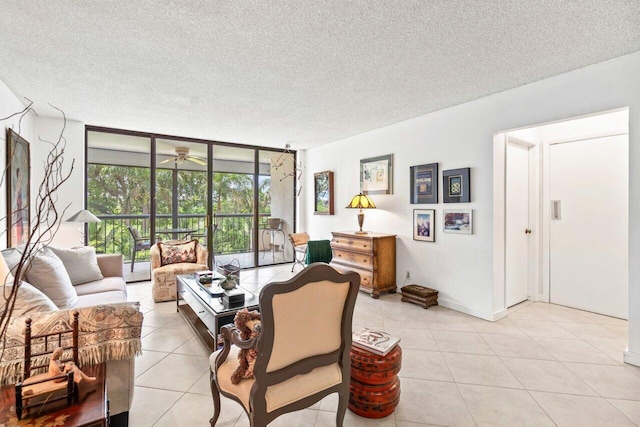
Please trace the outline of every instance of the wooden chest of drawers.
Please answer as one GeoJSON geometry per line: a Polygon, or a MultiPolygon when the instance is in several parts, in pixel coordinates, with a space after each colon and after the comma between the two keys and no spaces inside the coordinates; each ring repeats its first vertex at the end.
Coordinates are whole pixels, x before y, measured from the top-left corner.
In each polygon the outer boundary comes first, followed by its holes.
{"type": "Polygon", "coordinates": [[[330,265],[340,271],[346,271],[350,270],[358,272],[361,277],[360,290],[370,293],[372,297],[377,299],[382,291],[396,292],[396,236],[376,233],[359,234],[348,231],[344,232],[332,232],[333,238],[331,242],[333,257],[330,265]]]}

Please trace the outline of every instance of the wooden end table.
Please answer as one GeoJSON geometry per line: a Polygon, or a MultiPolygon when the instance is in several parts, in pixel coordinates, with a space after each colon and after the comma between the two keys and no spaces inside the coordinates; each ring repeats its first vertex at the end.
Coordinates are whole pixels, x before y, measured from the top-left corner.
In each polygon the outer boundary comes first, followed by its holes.
{"type": "Polygon", "coordinates": [[[4,386],[0,390],[0,425],[9,427],[22,426],[51,425],[69,427],[105,427],[109,425],[109,417],[106,380],[106,363],[82,367],[83,372],[89,376],[96,376],[96,381],[82,381],[78,384],[78,398],[71,406],[67,406],[65,401],[47,404],[42,407],[42,413],[38,413],[38,408],[32,408],[23,414],[22,420],[18,421],[15,406],[15,385],[4,386]]]}

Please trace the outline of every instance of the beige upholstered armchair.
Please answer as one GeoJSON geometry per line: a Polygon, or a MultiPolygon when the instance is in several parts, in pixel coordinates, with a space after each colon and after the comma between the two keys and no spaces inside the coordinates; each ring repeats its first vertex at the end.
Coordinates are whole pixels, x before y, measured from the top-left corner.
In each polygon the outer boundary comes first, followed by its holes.
{"type": "Polygon", "coordinates": [[[240,403],[248,415],[251,426],[264,426],[282,414],[306,408],[332,393],[340,394],[336,422],[341,427],[346,412],[349,396],[352,317],[361,276],[353,272],[341,274],[325,263],[314,263],[303,270],[289,281],[268,283],[260,292],[259,305],[262,323],[260,336],[251,340],[243,341],[234,325],[225,325],[221,329],[225,347],[210,356],[211,386],[214,404],[214,414],[209,423],[214,426],[220,414],[220,393],[240,403]],[[231,374],[239,364],[237,354],[240,348],[250,348],[256,345],[257,355],[254,370],[255,378],[243,379],[235,386],[231,381],[231,374]]]}
{"type": "Polygon", "coordinates": [[[177,241],[159,242],[153,245],[150,250],[151,262],[152,293],[155,302],[171,301],[176,299],[176,275],[191,274],[195,272],[210,269],[207,265],[208,254],[208,250],[197,242],[197,240],[190,241],[177,241]]]}

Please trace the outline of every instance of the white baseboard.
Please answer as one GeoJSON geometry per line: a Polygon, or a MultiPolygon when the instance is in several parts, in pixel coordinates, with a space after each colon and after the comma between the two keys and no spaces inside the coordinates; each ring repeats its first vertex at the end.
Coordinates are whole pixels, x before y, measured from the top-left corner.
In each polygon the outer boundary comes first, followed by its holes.
{"type": "Polygon", "coordinates": [[[630,352],[627,347],[624,352],[624,362],[630,364],[640,367],[640,354],[638,353],[630,352]]]}
{"type": "Polygon", "coordinates": [[[549,303],[549,301],[548,297],[543,294],[538,293],[537,295],[536,293],[535,300],[537,302],[544,302],[549,303]]]}
{"type": "Polygon", "coordinates": [[[496,318],[496,314],[489,313],[471,308],[451,301],[444,298],[438,298],[438,305],[447,308],[460,312],[489,321],[494,321],[498,320],[506,315],[506,310],[504,310],[504,315],[496,318]]]}
{"type": "Polygon", "coordinates": [[[506,317],[508,313],[508,310],[506,309],[502,309],[498,311],[493,313],[493,319],[492,321],[494,322],[506,317]]]}

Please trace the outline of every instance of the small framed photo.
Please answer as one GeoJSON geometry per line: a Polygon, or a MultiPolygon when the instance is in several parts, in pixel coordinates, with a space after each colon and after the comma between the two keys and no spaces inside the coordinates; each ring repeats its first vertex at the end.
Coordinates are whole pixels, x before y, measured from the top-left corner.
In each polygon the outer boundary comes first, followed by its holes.
{"type": "Polygon", "coordinates": [[[434,225],[435,221],[435,210],[431,209],[414,209],[413,232],[413,240],[422,241],[435,242],[435,229],[434,225]]]}
{"type": "Polygon", "coordinates": [[[334,213],[333,175],[333,171],[322,171],[314,174],[314,215],[333,215],[334,213]]]}
{"type": "Polygon", "coordinates": [[[473,209],[463,209],[459,210],[443,210],[443,232],[447,233],[468,234],[472,234],[472,219],[473,209]]]}
{"type": "Polygon", "coordinates": [[[392,177],[393,171],[393,154],[365,159],[360,160],[360,182],[362,193],[366,195],[375,194],[393,194],[392,187],[393,181],[392,177]]]}
{"type": "Polygon", "coordinates": [[[410,169],[410,180],[411,184],[410,193],[411,197],[410,202],[412,204],[434,204],[438,203],[438,163],[434,163],[417,166],[412,166],[410,169]]]}
{"type": "Polygon", "coordinates": [[[470,194],[470,168],[463,168],[457,169],[443,171],[443,203],[452,203],[469,202],[471,201],[470,194]]]}

